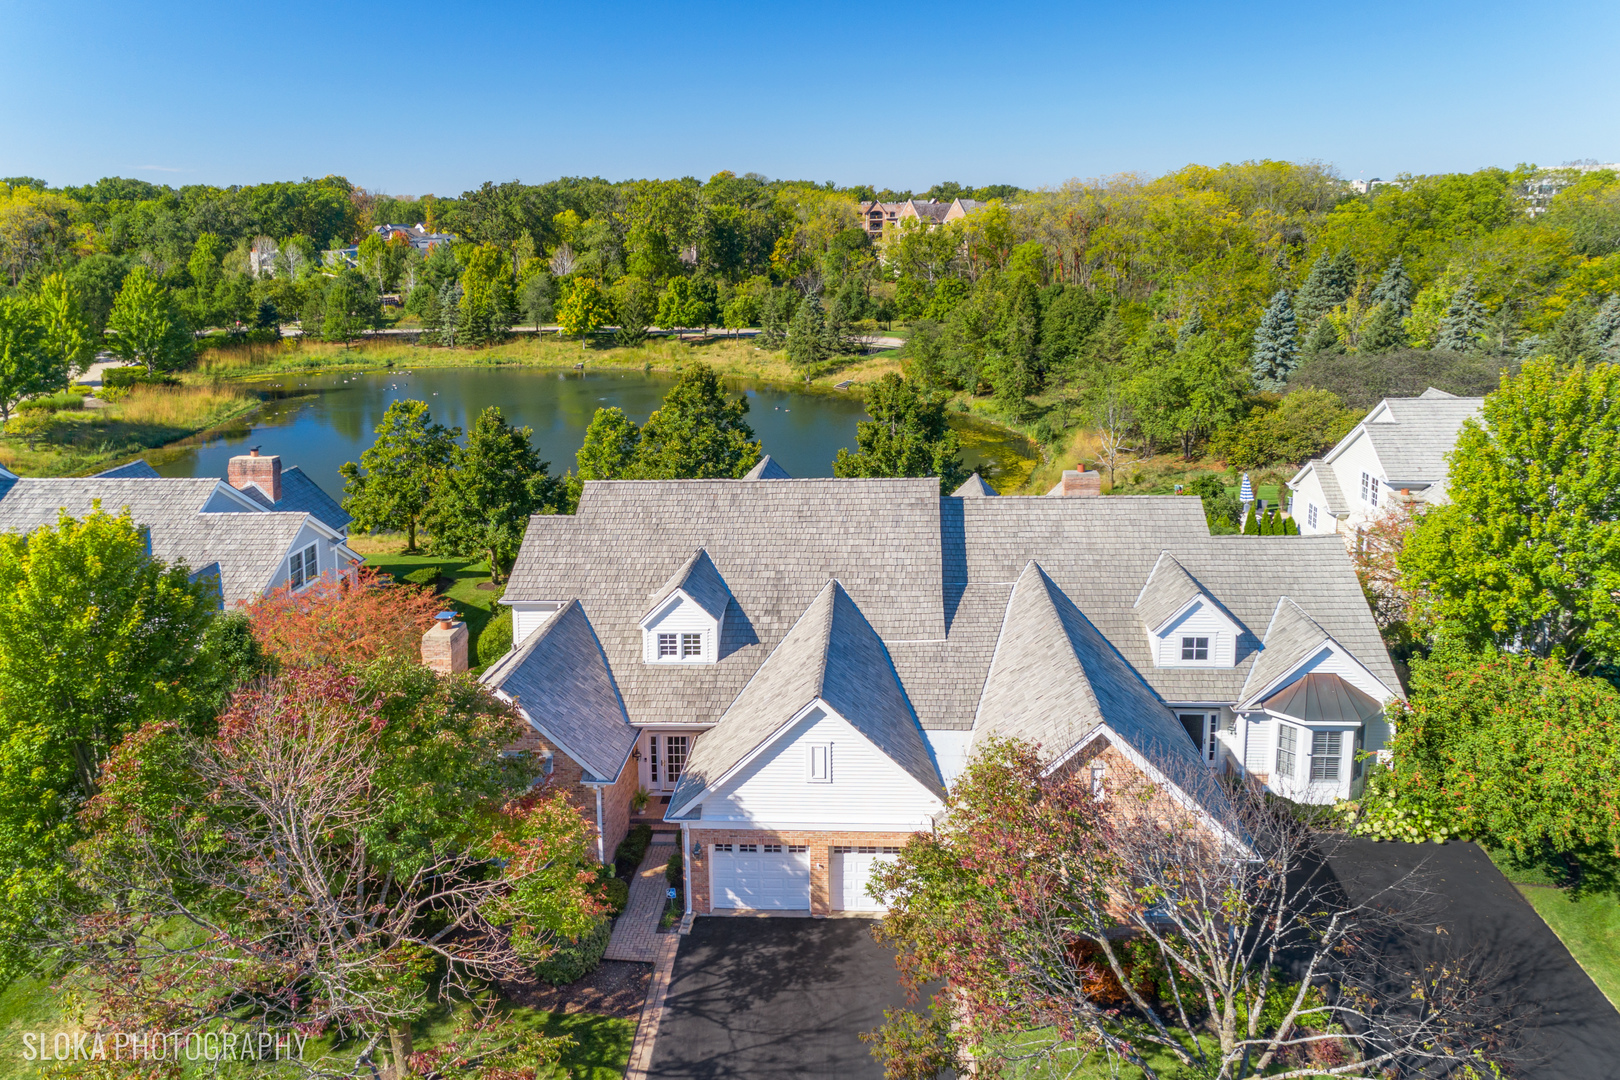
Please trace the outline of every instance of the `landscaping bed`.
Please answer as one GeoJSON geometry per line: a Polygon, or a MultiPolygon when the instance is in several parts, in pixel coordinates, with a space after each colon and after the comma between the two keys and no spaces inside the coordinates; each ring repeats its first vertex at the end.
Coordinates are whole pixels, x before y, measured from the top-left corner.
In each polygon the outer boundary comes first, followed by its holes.
{"type": "Polygon", "coordinates": [[[575,982],[560,986],[553,986],[535,979],[520,983],[503,983],[501,988],[504,998],[516,1005],[562,1015],[585,1013],[631,1020],[639,1017],[653,973],[653,964],[604,960],[594,970],[575,982]]]}

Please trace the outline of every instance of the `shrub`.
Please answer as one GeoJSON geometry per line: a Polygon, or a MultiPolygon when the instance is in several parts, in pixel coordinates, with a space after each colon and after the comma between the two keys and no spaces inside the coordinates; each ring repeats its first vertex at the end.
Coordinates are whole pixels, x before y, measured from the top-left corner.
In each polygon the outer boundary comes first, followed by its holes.
{"type": "Polygon", "coordinates": [[[286,584],[245,606],[252,623],[254,637],[267,654],[284,663],[307,666],[329,663],[363,664],[383,656],[414,661],[420,654],[420,640],[441,602],[425,589],[407,585],[383,585],[375,569],[362,567],[352,584],[348,579],[323,579],[295,594],[286,584]]]}
{"type": "Polygon", "coordinates": [[[616,851],[614,860],[615,872],[619,877],[628,879],[634,875],[642,860],[651,841],[652,831],[649,825],[641,824],[631,829],[616,851]]]}
{"type": "Polygon", "coordinates": [[[678,844],[666,867],[665,874],[667,883],[672,887],[681,888],[683,884],[683,867],[684,863],[683,854],[678,844]]]}
{"type": "Polygon", "coordinates": [[[551,956],[535,966],[535,975],[541,980],[552,985],[565,985],[581,979],[599,965],[611,935],[612,919],[604,917],[589,931],[576,939],[562,942],[551,956]]]}
{"type": "Polygon", "coordinates": [[[1201,498],[1211,534],[1228,534],[1236,531],[1241,511],[1241,504],[1235,495],[1228,493],[1223,479],[1219,474],[1205,473],[1191,480],[1186,487],[1188,492],[1201,498]]]}
{"type": "Polygon", "coordinates": [[[1459,838],[1458,830],[1448,823],[1445,811],[1438,803],[1399,790],[1395,774],[1391,769],[1369,764],[1370,772],[1362,795],[1359,799],[1338,802],[1335,810],[1344,828],[1353,835],[1366,837],[1381,841],[1424,842],[1442,843],[1449,839],[1459,838]]]}
{"type": "Polygon", "coordinates": [[[424,586],[436,589],[438,581],[441,575],[441,569],[437,564],[421,567],[408,573],[403,576],[403,581],[409,584],[424,586]]]}
{"type": "Polygon", "coordinates": [[[18,403],[14,410],[20,413],[37,411],[48,412],[80,410],[84,409],[84,399],[75,393],[63,393],[32,398],[18,403]]]}
{"type": "Polygon", "coordinates": [[[629,882],[617,877],[610,877],[603,883],[602,890],[603,899],[609,908],[609,917],[616,919],[624,910],[627,905],[629,893],[629,882]]]}
{"type": "Polygon", "coordinates": [[[162,374],[149,374],[144,367],[136,366],[103,369],[103,387],[123,389],[129,389],[137,385],[179,386],[182,382],[177,378],[162,374]]]}
{"type": "Polygon", "coordinates": [[[477,642],[477,657],[480,664],[487,666],[504,656],[513,646],[513,616],[511,608],[502,608],[498,614],[483,628],[477,642]]]}
{"type": "Polygon", "coordinates": [[[1376,355],[1344,354],[1321,354],[1306,360],[1294,371],[1289,383],[1289,391],[1310,388],[1333,391],[1350,408],[1365,412],[1383,398],[1417,396],[1430,386],[1458,396],[1481,396],[1498,388],[1501,368],[1517,366],[1507,358],[1432,350],[1407,349],[1376,355]]]}

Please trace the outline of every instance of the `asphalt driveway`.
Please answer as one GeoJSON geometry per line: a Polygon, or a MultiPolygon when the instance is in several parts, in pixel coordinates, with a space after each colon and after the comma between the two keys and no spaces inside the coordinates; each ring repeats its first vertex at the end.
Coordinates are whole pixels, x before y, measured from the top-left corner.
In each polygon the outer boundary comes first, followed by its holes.
{"type": "Polygon", "coordinates": [[[872,941],[870,921],[859,919],[753,918],[697,918],[689,935],[681,940],[649,1073],[656,1080],[793,1077],[881,1080],[884,1070],[857,1036],[882,1024],[884,1009],[905,1004],[891,950],[872,941]]]}
{"type": "Polygon", "coordinates": [[[1489,960],[1488,990],[1526,1019],[1522,1050],[1515,1054],[1512,1075],[1520,1080],[1612,1080],[1620,1075],[1620,1015],[1546,924],[1476,844],[1416,845],[1352,840],[1329,860],[1345,891],[1359,903],[1379,896],[1381,904],[1408,909],[1419,921],[1437,927],[1433,933],[1408,935],[1382,945],[1414,967],[1462,952],[1489,960]],[[1418,890],[1405,890],[1401,884],[1415,871],[1418,890]]]}

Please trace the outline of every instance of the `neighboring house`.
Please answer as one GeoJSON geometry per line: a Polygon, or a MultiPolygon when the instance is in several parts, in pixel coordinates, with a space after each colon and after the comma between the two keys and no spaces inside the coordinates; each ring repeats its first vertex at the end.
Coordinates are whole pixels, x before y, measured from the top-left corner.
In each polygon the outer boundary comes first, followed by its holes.
{"type": "Polygon", "coordinates": [[[1094,784],[1143,774],[1204,814],[1213,773],[1246,773],[1294,799],[1325,803],[1358,790],[1357,747],[1384,747],[1383,706],[1401,690],[1342,544],[1330,538],[1211,537],[1197,498],[998,497],[976,476],[945,498],[934,479],[791,479],[771,462],[745,480],[587,481],[576,515],[534,516],[502,601],[513,609],[515,648],[483,675],[484,684],[518,706],[534,732],[520,749],[546,755],[548,769],[596,823],[601,856],[609,858],[628,825],[630,799],[641,786],[682,834],[692,908],[873,910],[865,888],[871,868],[939,818],[950,785],[976,748],[996,735],[1037,741],[1056,767],[1090,770],[1094,784]]]}
{"type": "Polygon", "coordinates": [[[949,203],[933,200],[908,200],[890,203],[864,201],[859,204],[866,231],[874,242],[882,238],[885,226],[896,225],[899,221],[910,218],[924,221],[931,228],[963,218],[986,204],[975,200],[959,198],[949,203]]]}
{"type": "Polygon", "coordinates": [[[419,223],[413,226],[394,224],[375,225],[372,232],[387,241],[399,238],[411,244],[413,248],[425,254],[430,253],[437,244],[454,242],[455,237],[451,234],[430,232],[424,224],[419,223]]]}
{"type": "Polygon", "coordinates": [[[1303,535],[1344,533],[1350,541],[1397,498],[1429,506],[1446,500],[1447,458],[1465,421],[1480,414],[1484,398],[1460,398],[1431,387],[1417,398],[1385,398],[1324,457],[1307,461],[1287,484],[1292,493],[1291,513],[1303,535]]]}
{"type": "Polygon", "coordinates": [[[91,477],[71,478],[23,478],[0,468],[0,531],[20,533],[56,524],[62,512],[81,519],[98,507],[113,515],[127,508],[136,524],[146,532],[153,557],[189,567],[192,579],[215,578],[223,607],[233,607],[285,584],[300,589],[326,576],[350,573],[362,559],[345,545],[349,516],[298,468],[282,471],[279,456],[261,457],[256,451],[230,459],[228,478],[164,478],[142,460],[91,477]]]}

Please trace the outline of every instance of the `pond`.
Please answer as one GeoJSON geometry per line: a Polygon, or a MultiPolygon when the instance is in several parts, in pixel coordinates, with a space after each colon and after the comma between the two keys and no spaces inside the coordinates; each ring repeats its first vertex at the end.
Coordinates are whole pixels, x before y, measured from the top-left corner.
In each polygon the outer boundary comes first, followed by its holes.
{"type": "MultiPolygon", "coordinates": [[[[555,475],[572,469],[585,430],[598,407],[618,406],[637,423],[644,422],[676,380],[674,375],[633,371],[565,371],[514,367],[446,368],[359,373],[288,374],[248,385],[276,396],[244,423],[213,431],[147,456],[164,476],[224,476],[228,458],[257,445],[265,455],[280,454],[286,467],[299,466],[332,496],[341,498],[340,465],[360,458],[389,404],[408,397],[428,402],[434,421],[467,430],[485,406],[500,406],[509,422],[533,429],[532,443],[555,475]]],[[[727,380],[730,394],[746,393],[750,406],[747,420],[764,447],[792,476],[829,476],[839,448],[855,448],[857,423],[867,418],[860,398],[836,393],[798,393],[772,384],[727,380]]],[[[1021,440],[980,439],[964,452],[964,462],[993,480],[1007,468],[1015,474],[1021,440]]]]}

